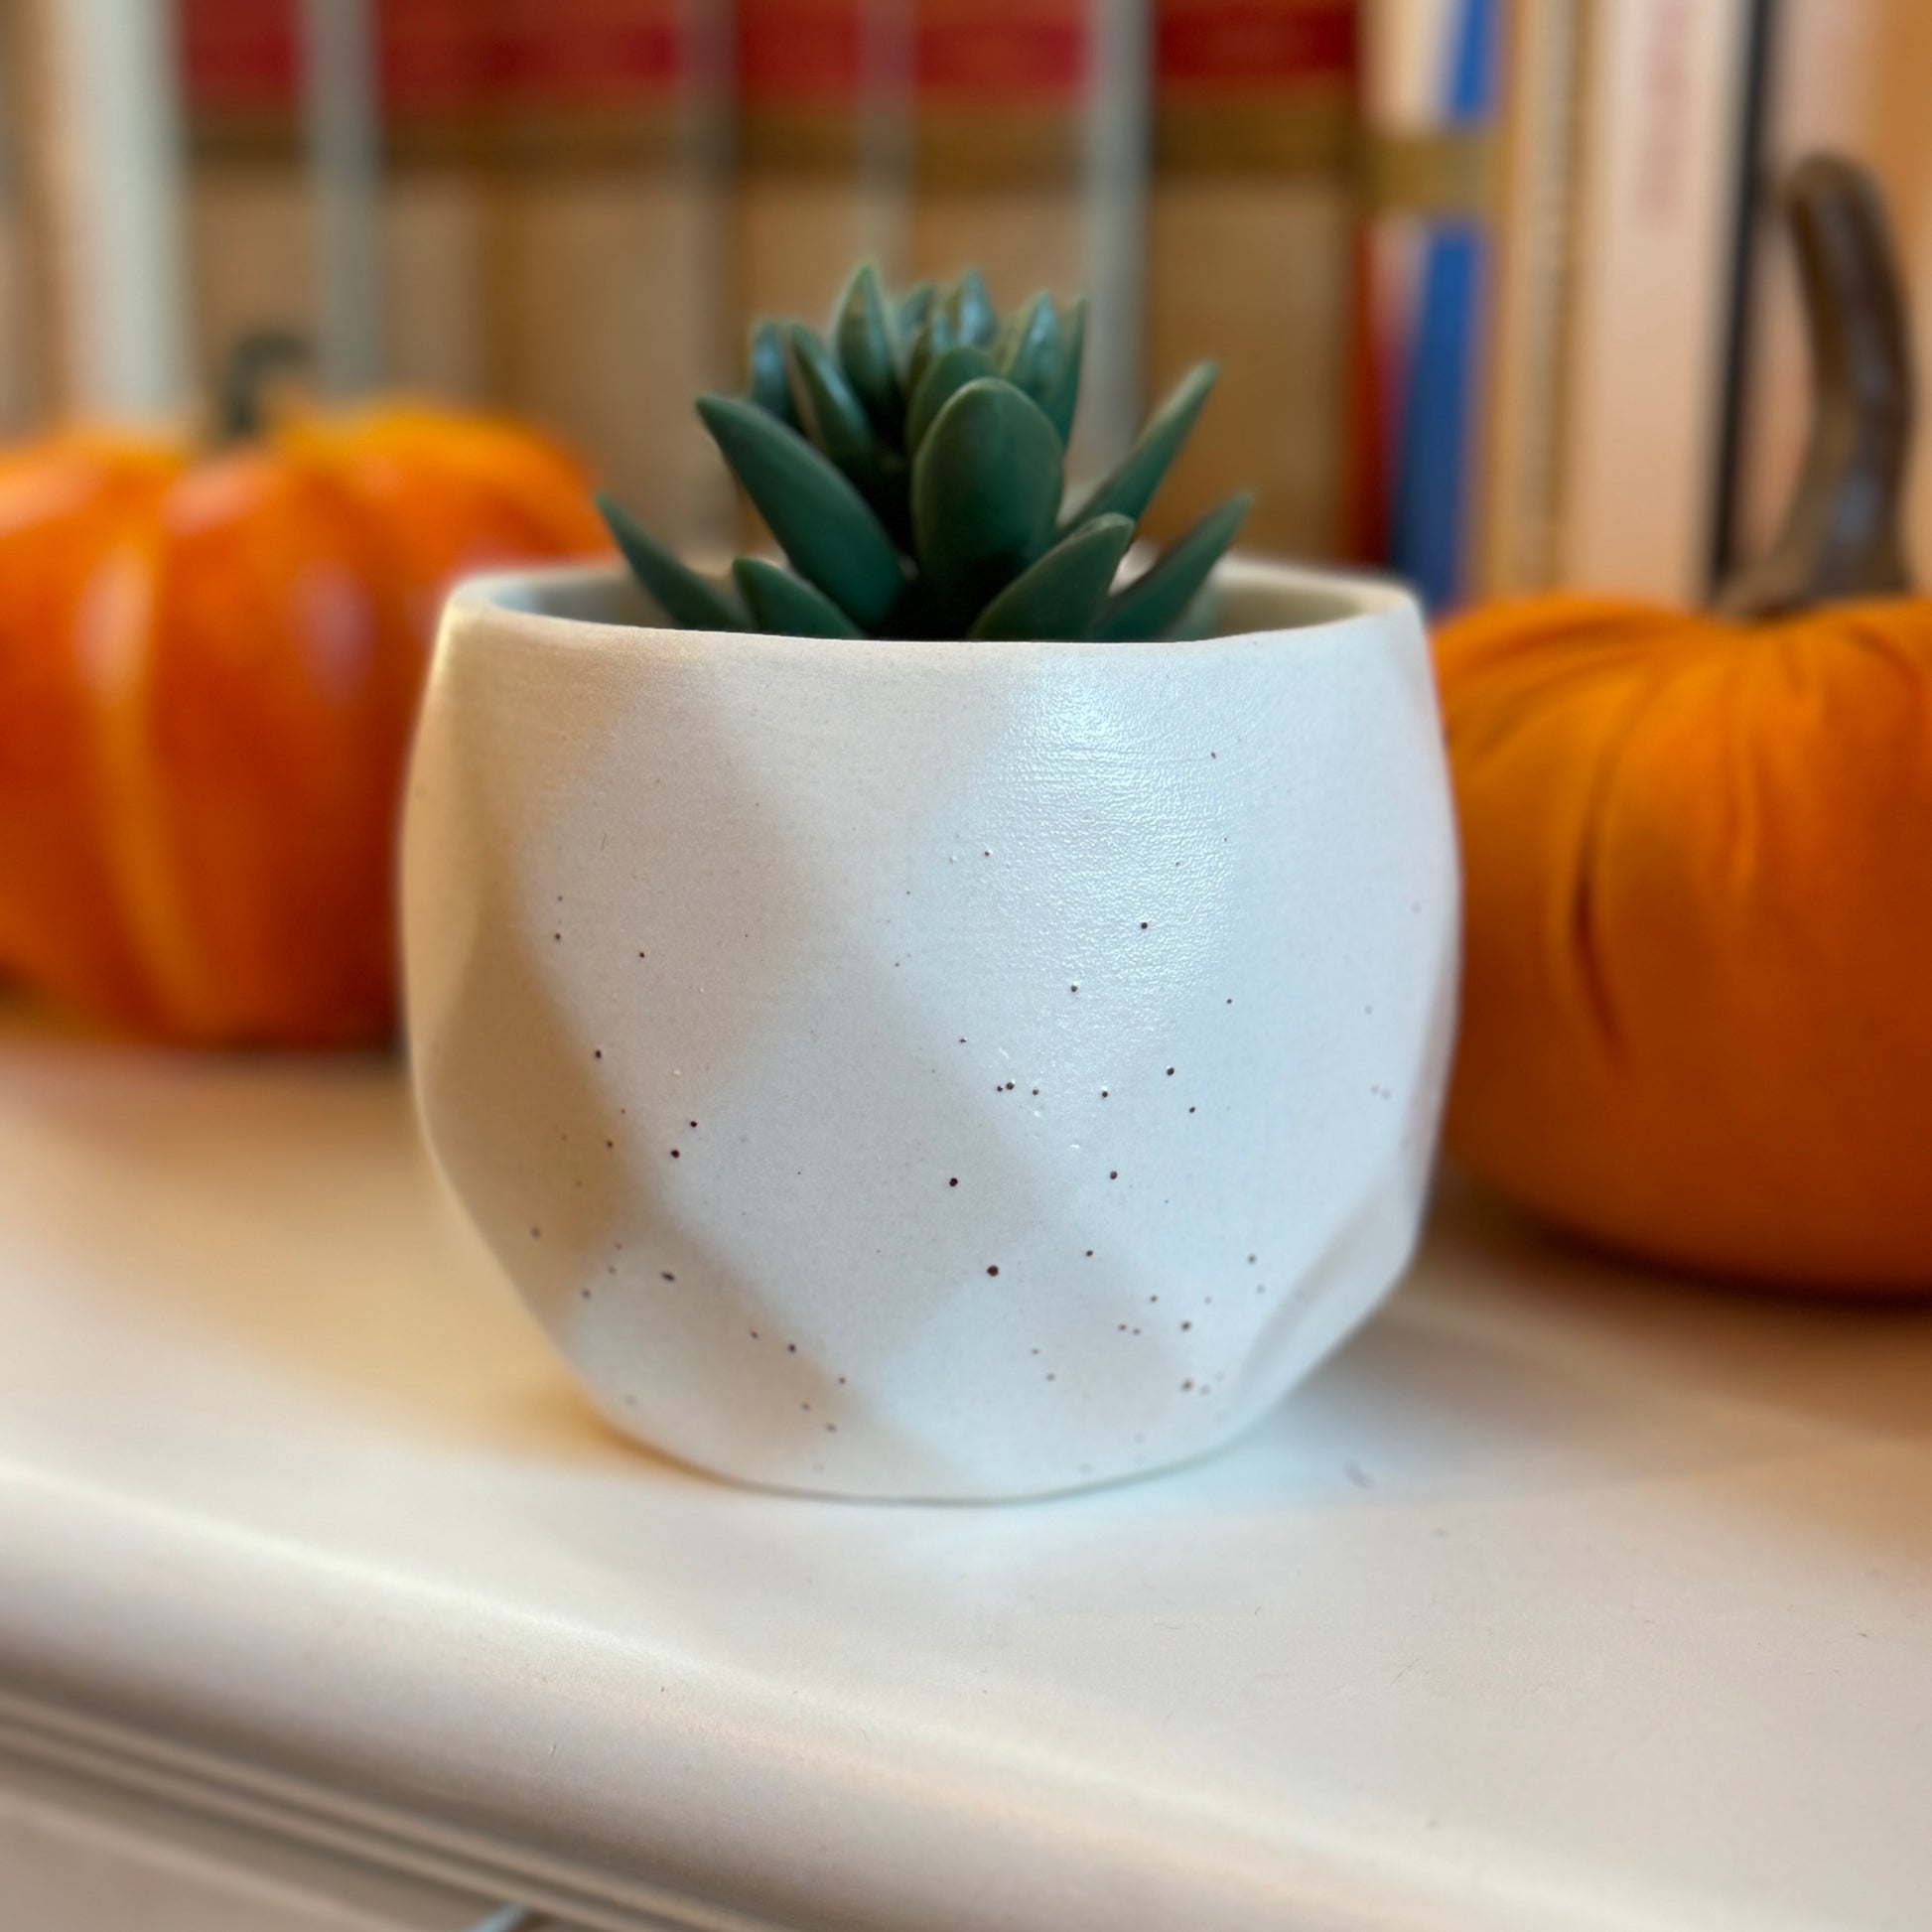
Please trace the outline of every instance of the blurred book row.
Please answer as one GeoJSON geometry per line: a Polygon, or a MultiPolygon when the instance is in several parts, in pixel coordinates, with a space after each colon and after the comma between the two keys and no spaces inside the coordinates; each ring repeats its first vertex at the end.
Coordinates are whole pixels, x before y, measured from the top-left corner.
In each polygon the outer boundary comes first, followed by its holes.
{"type": "Polygon", "coordinates": [[[1098,465],[1188,362],[1217,356],[1223,386],[1151,520],[1163,534],[1241,483],[1260,493],[1247,540],[1293,554],[1382,562],[1421,582],[1435,603],[1569,581],[1692,599],[1730,550],[1761,541],[1804,435],[1803,341],[1762,183],[1795,148],[1828,139],[1877,165],[1908,221],[1932,190],[1912,177],[1919,117],[1899,76],[1931,70],[1932,11],[1917,0],[0,0],[0,427],[13,434],[69,412],[181,412],[241,335],[274,326],[311,339],[327,390],[415,389],[521,409],[570,437],[655,528],[701,545],[733,512],[688,401],[703,386],[733,385],[748,320],[766,313],[822,315],[854,260],[871,255],[901,282],[980,264],[1004,304],[1043,287],[1092,294],[1089,382],[1075,465],[1098,465]]]}

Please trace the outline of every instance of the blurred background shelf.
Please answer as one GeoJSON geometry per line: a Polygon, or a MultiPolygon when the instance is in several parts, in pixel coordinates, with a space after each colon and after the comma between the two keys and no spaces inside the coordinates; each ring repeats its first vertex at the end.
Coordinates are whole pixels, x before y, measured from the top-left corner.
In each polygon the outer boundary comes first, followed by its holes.
{"type": "Polygon", "coordinates": [[[0,0],[0,432],[78,414],[183,415],[239,334],[272,325],[312,339],[322,386],[340,395],[395,386],[525,411],[576,442],[649,524],[686,543],[721,539],[737,514],[686,403],[697,387],[734,384],[745,325],[763,312],[819,314],[860,255],[904,280],[982,263],[1001,302],[1091,287],[1097,326],[1076,464],[1101,465],[1179,368],[1218,353],[1223,390],[1154,519],[1159,536],[1243,484],[1259,490],[1248,541],[1293,554],[1390,564],[1446,609],[1474,596],[1571,584],[1696,601],[1734,555],[1764,545],[1796,470],[1807,410],[1794,273],[1766,192],[1801,149],[1830,143],[1868,163],[1884,184],[1913,280],[1932,276],[1932,157],[1915,104],[1932,38],[1918,0],[0,0]]]}
{"type": "Polygon", "coordinates": [[[1056,1503],[994,1511],[817,1505],[732,1490],[623,1447],[593,1420],[443,1199],[418,1148],[401,1070],[388,1061],[256,1062],[129,1053],[9,1029],[0,1051],[0,1747],[18,1764],[465,1899],[526,1895],[589,1927],[1096,1928],[1424,1927],[1452,1932],[1918,1932],[1932,1881],[1922,1803],[1932,1716],[1932,1312],[1837,1311],[1644,1279],[1550,1247],[1450,1187],[1413,1282],[1310,1387],[1236,1450],[1171,1479],[1056,1503]]]}

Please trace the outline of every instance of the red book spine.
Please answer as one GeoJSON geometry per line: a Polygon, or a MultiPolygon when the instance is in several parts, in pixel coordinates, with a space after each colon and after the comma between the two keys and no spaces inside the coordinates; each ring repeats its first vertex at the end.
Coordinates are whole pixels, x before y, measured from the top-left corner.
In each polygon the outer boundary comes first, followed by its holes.
{"type": "Polygon", "coordinates": [[[1077,183],[1083,159],[1086,103],[1094,54],[1094,8],[1106,0],[915,0],[912,59],[921,190],[978,185],[1043,185],[1077,183]]]}
{"type": "Polygon", "coordinates": [[[197,159],[245,153],[291,159],[298,148],[301,74],[300,24],[296,0],[253,0],[243,7],[230,0],[178,0],[177,15],[183,91],[191,153],[197,159]]]}
{"type": "Polygon", "coordinates": [[[817,111],[846,118],[861,112],[877,64],[873,43],[894,10],[874,0],[739,0],[735,60],[740,112],[748,128],[767,117],[784,118],[817,111]]]}
{"type": "Polygon", "coordinates": [[[483,31],[482,60],[490,93],[518,161],[538,165],[576,159],[651,158],[678,161],[693,129],[690,107],[701,76],[700,35],[695,7],[680,0],[496,0],[483,31]]]}
{"type": "Polygon", "coordinates": [[[1354,0],[1163,0],[1156,19],[1157,77],[1164,104],[1203,93],[1212,98],[1302,91],[1314,85],[1350,89],[1356,65],[1358,25],[1354,0]]]}
{"type": "Polygon", "coordinates": [[[491,285],[492,98],[488,64],[491,12],[474,0],[375,0],[374,27],[378,105],[382,132],[383,343],[386,381],[396,386],[479,401],[492,400],[489,345],[497,299],[491,285]]]}
{"type": "Polygon", "coordinates": [[[1359,21],[1357,0],[1158,0],[1155,18],[1155,181],[1150,200],[1150,371],[1158,394],[1194,361],[1211,356],[1221,365],[1219,386],[1150,520],[1157,533],[1172,535],[1236,488],[1257,492],[1242,542],[1307,555],[1331,555],[1340,536],[1348,352],[1352,306],[1351,242],[1359,21]]]}
{"type": "Polygon", "coordinates": [[[488,16],[468,0],[378,0],[375,16],[378,94],[387,154],[392,162],[478,161],[484,152],[490,94],[488,16]]]}
{"type": "Polygon", "coordinates": [[[909,40],[899,0],[740,0],[737,21],[739,301],[746,320],[766,313],[795,313],[818,321],[857,258],[877,256],[891,271],[900,250],[905,82],[910,64],[909,40]]]}
{"type": "Polygon", "coordinates": [[[188,280],[197,370],[205,390],[210,391],[234,343],[257,330],[278,330],[314,339],[320,314],[318,239],[304,152],[301,24],[296,0],[256,0],[246,7],[227,0],[180,0],[177,20],[187,138],[188,280]]]}
{"type": "Polygon", "coordinates": [[[920,0],[915,45],[915,80],[922,108],[1001,112],[1061,108],[1079,99],[1087,78],[1092,22],[1082,0],[920,0]]]}
{"type": "Polygon", "coordinates": [[[725,223],[711,162],[717,102],[712,35],[718,12],[700,0],[496,0],[487,15],[481,63],[493,105],[492,366],[496,392],[579,447],[616,491],[669,541],[690,538],[717,511],[716,464],[696,427],[691,398],[718,380],[725,223]]]}

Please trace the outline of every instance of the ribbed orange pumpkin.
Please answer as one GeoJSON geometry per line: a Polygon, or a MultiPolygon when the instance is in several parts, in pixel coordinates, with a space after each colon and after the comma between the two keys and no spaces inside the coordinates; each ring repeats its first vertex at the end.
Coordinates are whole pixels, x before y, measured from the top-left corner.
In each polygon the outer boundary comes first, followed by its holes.
{"type": "Polygon", "coordinates": [[[250,416],[255,369],[244,367],[231,412],[236,435],[209,454],[109,433],[72,431],[0,455],[0,964],[9,974],[129,1031],[187,1042],[333,1045],[383,1040],[393,1029],[392,872],[399,780],[443,590],[463,571],[605,548],[579,467],[538,435],[487,418],[408,406],[345,416],[296,413],[266,433],[250,416]]]}
{"type": "Polygon", "coordinates": [[[1800,168],[1788,196],[1808,300],[1821,397],[1806,476],[1778,546],[1708,617],[1574,595],[1500,606],[1447,625],[1437,653],[1466,861],[1464,1022],[1449,1113],[1449,1146],[1467,1166],[1530,1208],[1587,1237],[1672,1264],[1790,1286],[1932,1290],[1932,602],[1903,595],[1896,514],[1912,407],[1906,332],[1881,208],[1867,179],[1847,164],[1820,158],[1800,168]]]}

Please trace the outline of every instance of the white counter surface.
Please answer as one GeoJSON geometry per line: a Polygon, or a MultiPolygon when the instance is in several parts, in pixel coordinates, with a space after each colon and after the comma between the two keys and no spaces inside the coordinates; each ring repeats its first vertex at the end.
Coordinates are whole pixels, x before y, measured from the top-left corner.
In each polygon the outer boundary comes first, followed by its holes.
{"type": "Polygon", "coordinates": [[[394,1066],[147,1058],[11,1032],[0,1039],[0,1748],[438,1879],[548,1904],[591,1926],[1035,1932],[1921,1932],[1932,1920],[1932,1311],[1850,1311],[1679,1287],[1567,1255],[1457,1197],[1443,1208],[1422,1266],[1389,1310],[1254,1438],[1191,1472],[1078,1499],[996,1510],[823,1506],[736,1491],[627,1449],[592,1419],[437,1190],[394,1066]]]}

